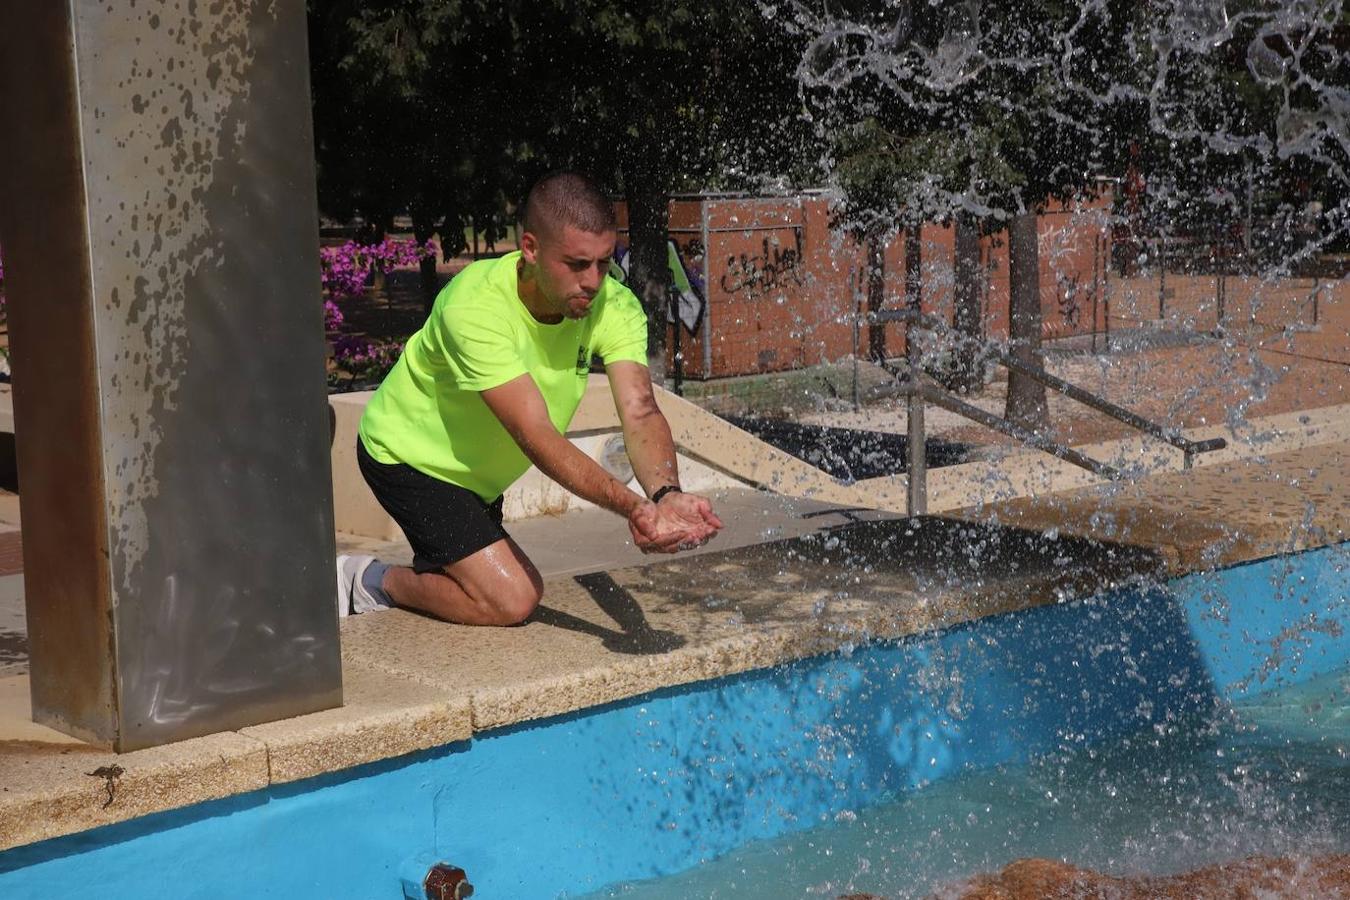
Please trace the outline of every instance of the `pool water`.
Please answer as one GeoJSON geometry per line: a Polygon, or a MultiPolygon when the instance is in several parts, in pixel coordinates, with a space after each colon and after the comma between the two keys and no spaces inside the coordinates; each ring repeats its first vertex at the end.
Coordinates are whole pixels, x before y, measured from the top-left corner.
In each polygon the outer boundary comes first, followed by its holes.
{"type": "Polygon", "coordinates": [[[1258,853],[1273,855],[1350,852],[1350,668],[1234,702],[1217,721],[1160,729],[1111,744],[1041,757],[1031,763],[964,772],[908,793],[891,803],[836,816],[834,822],[777,839],[753,843],[690,871],[660,879],[616,886],[594,896],[650,900],[712,898],[747,900],[869,892],[893,899],[921,897],[968,875],[997,870],[1019,858],[1048,856],[1113,874],[1164,874],[1258,853]]]}

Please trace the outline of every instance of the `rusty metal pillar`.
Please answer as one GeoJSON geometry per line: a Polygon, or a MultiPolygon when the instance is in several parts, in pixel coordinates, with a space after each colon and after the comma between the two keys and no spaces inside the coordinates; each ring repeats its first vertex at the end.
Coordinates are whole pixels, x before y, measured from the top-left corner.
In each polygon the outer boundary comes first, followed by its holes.
{"type": "Polygon", "coordinates": [[[341,702],[340,656],[331,570],[334,550],[304,3],[234,1],[182,4],[64,0],[0,4],[0,233],[8,295],[34,718],[68,733],[124,751],[336,706],[341,702]]]}

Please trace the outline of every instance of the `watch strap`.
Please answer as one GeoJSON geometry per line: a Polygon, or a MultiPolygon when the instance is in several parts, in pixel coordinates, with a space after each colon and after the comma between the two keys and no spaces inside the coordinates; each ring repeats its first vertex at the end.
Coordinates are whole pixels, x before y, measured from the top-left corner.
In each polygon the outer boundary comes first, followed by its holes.
{"type": "Polygon", "coordinates": [[[662,498],[668,494],[674,492],[682,492],[681,488],[677,485],[669,484],[658,489],[651,497],[651,502],[655,503],[659,503],[662,498]]]}

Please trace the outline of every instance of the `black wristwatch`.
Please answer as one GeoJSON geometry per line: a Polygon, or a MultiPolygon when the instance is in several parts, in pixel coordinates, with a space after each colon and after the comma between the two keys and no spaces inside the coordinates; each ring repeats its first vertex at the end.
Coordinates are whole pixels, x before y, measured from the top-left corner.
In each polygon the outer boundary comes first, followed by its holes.
{"type": "Polygon", "coordinates": [[[650,498],[653,503],[659,503],[662,498],[668,494],[674,492],[682,492],[681,488],[677,485],[669,484],[658,489],[650,498]]]}

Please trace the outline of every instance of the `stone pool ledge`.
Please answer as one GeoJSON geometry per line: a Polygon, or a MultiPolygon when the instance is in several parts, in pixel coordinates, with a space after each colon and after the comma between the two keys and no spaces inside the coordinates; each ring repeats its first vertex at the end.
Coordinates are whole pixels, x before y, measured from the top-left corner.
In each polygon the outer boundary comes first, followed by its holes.
{"type": "Polygon", "coordinates": [[[344,661],[344,707],[120,755],[97,748],[32,722],[27,674],[0,679],[0,850],[159,812],[183,807],[468,739],[472,733],[469,700],[344,661]]]}
{"type": "Polygon", "coordinates": [[[1220,462],[1190,471],[1159,473],[1136,482],[1092,486],[1035,497],[1025,497],[963,509],[956,514],[972,520],[1039,530],[1058,528],[1061,533],[1146,548],[1161,554],[1170,577],[1338,543],[1350,539],[1350,442],[1311,446],[1257,459],[1220,462]]]}
{"type": "Polygon", "coordinates": [[[803,537],[637,567],[549,580],[544,603],[528,623],[518,628],[483,630],[448,624],[397,611],[349,621],[343,633],[344,659],[469,697],[476,732],[606,704],[655,690],[755,670],[869,641],[910,635],[1040,603],[1160,571],[1160,559],[1145,550],[1103,545],[1077,539],[1047,540],[1033,533],[928,517],[913,523],[897,519],[847,524],[803,537]],[[968,545],[984,545],[983,559],[966,555],[968,545]]]}
{"type": "Polygon", "coordinates": [[[96,750],[27,721],[27,676],[0,680],[0,757],[0,849],[471,739],[475,733],[624,700],[647,692],[760,669],[876,639],[898,637],[1044,603],[1136,578],[1175,574],[1343,541],[1350,526],[1350,445],[1337,443],[1148,478],[1141,484],[1109,490],[1097,487],[966,510],[963,516],[845,523],[784,541],[549,579],[544,606],[527,625],[509,629],[473,629],[393,611],[349,619],[343,624],[344,708],[123,755],[96,750]],[[1031,528],[1058,527],[1053,538],[1031,528]]]}

